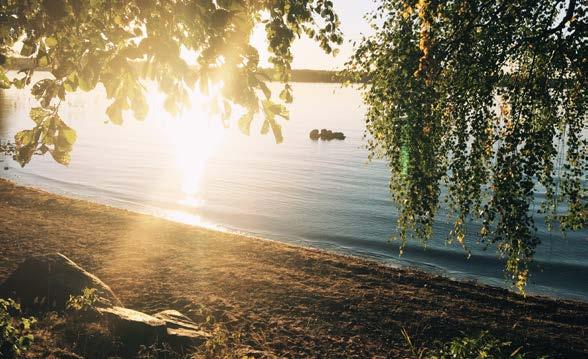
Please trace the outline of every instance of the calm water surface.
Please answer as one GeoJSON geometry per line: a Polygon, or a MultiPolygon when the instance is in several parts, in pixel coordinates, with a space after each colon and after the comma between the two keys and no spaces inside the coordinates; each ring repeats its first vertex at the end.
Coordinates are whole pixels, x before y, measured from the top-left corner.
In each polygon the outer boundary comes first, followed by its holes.
{"type": "MultiPolygon", "coordinates": [[[[501,263],[492,249],[484,251],[470,238],[473,254],[469,261],[460,246],[444,244],[449,227],[443,214],[435,225],[435,237],[425,249],[417,243],[410,243],[403,256],[398,257],[398,244],[389,240],[394,231],[397,211],[389,199],[387,169],[384,162],[366,163],[367,153],[363,148],[363,107],[357,90],[330,84],[294,84],[295,102],[290,106],[291,120],[283,123],[285,142],[276,146],[271,135],[258,136],[259,120],[254,126],[250,137],[240,134],[237,128],[221,129],[218,121],[196,106],[175,120],[159,109],[163,99],[152,90],[149,100],[152,110],[146,122],[136,121],[129,115],[122,127],[105,123],[104,111],[108,103],[102,90],[70,95],[61,109],[62,117],[79,132],[70,167],[59,166],[49,157],[36,157],[24,169],[9,158],[0,156],[0,176],[21,184],[75,197],[164,217],[191,224],[233,231],[373,259],[397,266],[415,266],[454,278],[473,280],[506,287],[501,263]],[[311,128],[330,128],[347,134],[346,141],[314,142],[307,137],[311,128]]],[[[529,292],[588,301],[588,230],[572,233],[565,238],[557,232],[549,233],[540,222],[539,233],[544,243],[537,251],[537,267],[533,270],[529,292]]],[[[27,90],[0,91],[0,139],[11,139],[16,131],[33,126],[27,112],[34,103],[27,90]]],[[[206,100],[194,94],[194,103],[206,100]]]]}

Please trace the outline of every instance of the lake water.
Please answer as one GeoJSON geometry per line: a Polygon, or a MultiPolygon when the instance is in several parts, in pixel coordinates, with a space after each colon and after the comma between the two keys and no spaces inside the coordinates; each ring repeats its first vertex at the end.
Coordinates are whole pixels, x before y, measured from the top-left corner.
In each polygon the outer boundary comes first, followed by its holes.
{"type": "MultiPolygon", "coordinates": [[[[294,84],[295,100],[290,107],[290,122],[282,121],[285,141],[277,146],[271,135],[259,136],[259,120],[255,124],[250,137],[242,135],[234,124],[227,130],[197,105],[175,120],[159,109],[162,99],[153,89],[148,100],[152,109],[146,122],[135,121],[129,114],[123,126],[107,125],[104,113],[107,103],[103,90],[70,95],[60,109],[63,119],[79,132],[69,168],[59,165],[50,158],[37,156],[24,168],[0,154],[0,176],[22,184],[61,194],[155,215],[190,224],[231,231],[377,260],[395,266],[413,266],[454,278],[471,280],[508,287],[502,271],[503,263],[496,258],[494,250],[483,251],[471,242],[473,254],[468,260],[461,246],[444,244],[450,226],[442,215],[435,225],[435,236],[425,249],[418,243],[410,243],[402,256],[398,256],[398,243],[389,241],[394,232],[397,213],[388,193],[388,171],[384,162],[378,161],[368,163],[363,137],[363,108],[359,93],[354,89],[332,84],[294,84]],[[307,137],[312,128],[326,128],[345,132],[346,141],[314,142],[307,137]]],[[[540,222],[539,234],[543,242],[537,252],[537,266],[532,272],[528,292],[588,301],[588,230],[571,233],[565,238],[558,232],[549,233],[540,222]]],[[[16,131],[33,126],[28,114],[30,107],[35,104],[28,91],[12,89],[0,92],[0,139],[11,139],[16,131]]],[[[199,104],[206,99],[194,94],[193,101],[199,104]]]]}

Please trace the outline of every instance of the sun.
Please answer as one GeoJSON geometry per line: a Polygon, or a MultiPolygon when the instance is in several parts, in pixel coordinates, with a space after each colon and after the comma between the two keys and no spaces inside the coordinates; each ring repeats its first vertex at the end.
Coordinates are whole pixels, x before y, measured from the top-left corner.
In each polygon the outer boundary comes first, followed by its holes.
{"type": "Polygon", "coordinates": [[[181,201],[184,205],[195,206],[201,205],[201,200],[199,194],[201,181],[208,162],[211,156],[224,140],[226,131],[220,119],[220,115],[211,110],[222,84],[211,88],[209,95],[205,95],[197,89],[190,91],[190,106],[183,109],[179,115],[174,117],[165,110],[163,105],[166,95],[155,89],[149,89],[147,93],[147,99],[150,106],[148,120],[158,122],[167,137],[165,142],[172,147],[175,165],[180,176],[181,189],[185,196],[181,201]]]}

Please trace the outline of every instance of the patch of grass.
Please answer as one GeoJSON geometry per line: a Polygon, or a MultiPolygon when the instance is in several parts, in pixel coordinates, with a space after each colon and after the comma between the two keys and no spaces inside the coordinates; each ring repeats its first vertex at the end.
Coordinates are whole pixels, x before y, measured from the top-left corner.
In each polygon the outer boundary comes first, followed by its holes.
{"type": "Polygon", "coordinates": [[[432,359],[447,359],[451,358],[458,359],[478,358],[491,359],[504,359],[508,358],[517,359],[522,359],[528,356],[522,352],[523,346],[513,347],[512,342],[501,340],[492,336],[486,331],[482,331],[478,336],[468,336],[464,332],[462,336],[454,338],[450,341],[442,345],[436,350],[432,351],[429,357],[432,359]]]}
{"type": "MultiPolygon", "coordinates": [[[[491,335],[486,331],[482,331],[476,336],[470,336],[464,333],[460,336],[454,338],[447,342],[437,342],[433,349],[423,348],[417,348],[414,344],[406,330],[402,327],[401,331],[411,355],[415,359],[495,359],[524,359],[528,357],[523,351],[523,346],[514,347],[511,341],[503,341],[491,335]]],[[[548,357],[538,357],[542,359],[548,357]]]]}

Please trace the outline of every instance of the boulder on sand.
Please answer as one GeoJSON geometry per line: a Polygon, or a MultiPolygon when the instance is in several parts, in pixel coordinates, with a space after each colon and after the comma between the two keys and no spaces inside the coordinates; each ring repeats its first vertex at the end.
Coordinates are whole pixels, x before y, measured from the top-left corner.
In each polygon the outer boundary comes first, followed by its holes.
{"type": "Polygon", "coordinates": [[[166,333],[166,342],[173,348],[177,349],[188,348],[201,345],[203,344],[213,336],[209,333],[205,332],[201,330],[196,330],[180,328],[167,328],[166,333]]]}
{"type": "Polygon", "coordinates": [[[120,338],[126,347],[131,350],[139,346],[149,346],[155,343],[160,343],[164,342],[176,349],[192,347],[203,343],[211,337],[209,333],[202,331],[198,325],[179,312],[174,310],[167,310],[151,315],[130,309],[115,306],[110,308],[99,308],[98,310],[107,321],[114,335],[120,338]]]}
{"type": "Polygon", "coordinates": [[[62,254],[58,253],[35,256],[26,259],[0,286],[0,297],[9,297],[19,301],[25,310],[61,310],[65,308],[70,295],[80,295],[84,288],[95,288],[98,299],[95,305],[100,307],[113,305],[122,306],[121,302],[107,285],[94,275],[86,271],[62,254]]]}
{"type": "Polygon", "coordinates": [[[152,315],[158,319],[163,320],[168,328],[180,328],[189,329],[200,330],[200,327],[193,321],[189,318],[178,311],[174,310],[165,310],[152,315]]]}
{"type": "Polygon", "coordinates": [[[181,313],[175,310],[165,310],[152,315],[155,317],[164,321],[167,327],[167,337],[166,341],[175,348],[182,347],[189,347],[202,344],[212,336],[203,330],[193,321],[181,313]]]}
{"type": "Polygon", "coordinates": [[[131,309],[115,306],[108,308],[98,308],[98,312],[106,319],[114,335],[122,339],[125,344],[130,346],[149,345],[164,340],[166,333],[166,325],[164,321],[147,314],[137,311],[131,309]]]}

